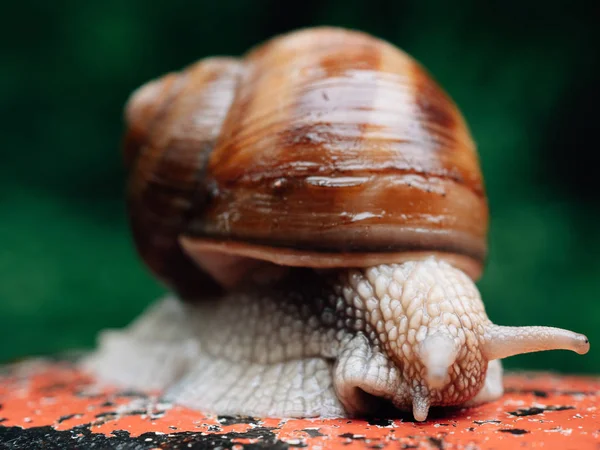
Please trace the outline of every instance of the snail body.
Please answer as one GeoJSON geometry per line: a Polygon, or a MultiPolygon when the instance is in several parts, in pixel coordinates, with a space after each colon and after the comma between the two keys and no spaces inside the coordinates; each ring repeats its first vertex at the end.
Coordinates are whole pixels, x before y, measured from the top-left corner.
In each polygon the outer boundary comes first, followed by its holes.
{"type": "Polygon", "coordinates": [[[517,353],[564,348],[584,353],[590,348],[584,335],[547,327],[504,327],[491,324],[474,282],[480,277],[487,252],[488,208],[477,153],[466,124],[455,104],[418,63],[392,45],[363,33],[333,28],[316,28],[285,34],[254,48],[243,59],[209,58],[139,88],[128,102],[125,159],[129,168],[128,209],[137,249],[151,270],[175,293],[153,307],[126,330],[103,333],[98,351],[84,362],[101,379],[136,388],[160,388],[176,402],[216,413],[303,417],[369,414],[388,401],[400,409],[411,409],[416,420],[425,420],[431,405],[471,405],[495,399],[502,394],[500,359],[517,353]]]}

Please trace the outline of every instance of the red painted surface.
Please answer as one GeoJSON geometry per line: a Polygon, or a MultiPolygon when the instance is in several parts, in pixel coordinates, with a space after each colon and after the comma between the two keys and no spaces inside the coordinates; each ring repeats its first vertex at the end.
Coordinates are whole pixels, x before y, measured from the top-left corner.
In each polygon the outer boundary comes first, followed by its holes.
{"type": "MultiPolygon", "coordinates": [[[[0,427],[17,427],[28,428],[50,426],[55,430],[69,430],[83,424],[93,433],[116,439],[114,431],[126,430],[132,438],[147,433],[158,433],[143,440],[149,448],[171,448],[168,440],[183,432],[193,432],[204,439],[211,436],[227,435],[233,449],[242,449],[244,444],[261,443],[262,437],[244,436],[247,431],[266,429],[275,436],[279,445],[286,443],[291,447],[306,447],[315,449],[414,448],[475,449],[480,448],[511,449],[527,447],[549,449],[600,449],[600,378],[563,376],[540,373],[511,374],[505,377],[506,395],[499,401],[478,408],[432,411],[430,421],[416,424],[408,415],[392,420],[373,420],[321,419],[299,420],[222,418],[159,402],[156,396],[95,387],[91,381],[67,363],[32,362],[18,367],[9,367],[0,378],[0,427]],[[162,438],[158,445],[153,445],[153,436],[162,438]]],[[[207,448],[206,440],[203,445],[190,444],[188,448],[207,448]]]]}

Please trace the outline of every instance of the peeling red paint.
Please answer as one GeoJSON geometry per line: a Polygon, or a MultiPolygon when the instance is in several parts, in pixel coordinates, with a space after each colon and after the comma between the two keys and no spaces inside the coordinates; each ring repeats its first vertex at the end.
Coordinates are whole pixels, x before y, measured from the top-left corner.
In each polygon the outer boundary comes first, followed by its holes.
{"type": "Polygon", "coordinates": [[[600,412],[597,408],[600,391],[600,378],[567,376],[538,373],[509,374],[505,378],[506,393],[502,399],[481,407],[434,411],[426,423],[416,423],[407,415],[391,419],[351,420],[347,419],[272,419],[223,417],[202,414],[189,409],[161,402],[157,395],[95,388],[90,380],[67,363],[35,361],[6,368],[0,378],[0,429],[11,429],[11,440],[18,431],[50,426],[55,431],[71,431],[73,436],[88,439],[82,431],[107,437],[110,445],[112,439],[138,439],[136,448],[170,448],[171,440],[184,436],[189,448],[211,448],[211,438],[224,439],[228,448],[241,449],[247,444],[261,443],[263,448],[305,447],[317,449],[412,448],[452,449],[457,448],[519,448],[523,446],[542,447],[546,449],[575,449],[598,448],[600,444],[600,412]]]}

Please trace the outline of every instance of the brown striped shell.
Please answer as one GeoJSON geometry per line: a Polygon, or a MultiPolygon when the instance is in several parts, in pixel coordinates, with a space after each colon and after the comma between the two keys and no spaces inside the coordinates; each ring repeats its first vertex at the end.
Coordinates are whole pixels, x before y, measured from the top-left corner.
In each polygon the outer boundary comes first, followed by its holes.
{"type": "Polygon", "coordinates": [[[456,105],[416,61],[392,45],[363,33],[331,28],[314,28],[290,33],[273,39],[252,50],[242,59],[210,58],[145,85],[132,95],[127,107],[126,160],[130,168],[129,208],[137,249],[154,272],[184,296],[194,296],[210,283],[190,257],[211,273],[223,270],[239,257],[270,261],[282,265],[316,267],[351,267],[403,261],[437,254],[477,278],[481,272],[486,252],[488,209],[477,153],[467,127],[456,105]]]}

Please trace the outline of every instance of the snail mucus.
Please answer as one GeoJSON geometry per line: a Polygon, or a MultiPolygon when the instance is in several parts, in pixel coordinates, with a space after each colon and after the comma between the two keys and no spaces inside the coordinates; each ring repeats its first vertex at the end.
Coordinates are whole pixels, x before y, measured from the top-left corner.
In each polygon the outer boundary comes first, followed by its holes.
{"type": "Polygon", "coordinates": [[[172,401],[207,412],[275,417],[338,417],[370,414],[387,404],[412,412],[416,421],[426,420],[430,406],[475,405],[499,398],[503,394],[501,359],[516,354],[561,348],[584,354],[590,349],[586,336],[557,328],[495,326],[488,318],[475,283],[481,275],[487,251],[488,206],[476,148],[459,109],[420,64],[398,48],[362,32],[326,27],[296,31],[274,38],[250,50],[243,58],[211,57],[146,84],[133,93],[126,107],[125,160],[129,170],[127,205],[136,248],[148,267],[173,292],[154,304],[126,329],[101,332],[98,349],[82,363],[101,381],[138,389],[160,389],[172,401]]]}

